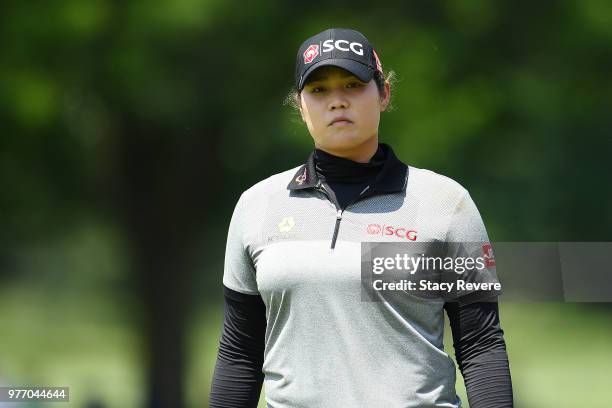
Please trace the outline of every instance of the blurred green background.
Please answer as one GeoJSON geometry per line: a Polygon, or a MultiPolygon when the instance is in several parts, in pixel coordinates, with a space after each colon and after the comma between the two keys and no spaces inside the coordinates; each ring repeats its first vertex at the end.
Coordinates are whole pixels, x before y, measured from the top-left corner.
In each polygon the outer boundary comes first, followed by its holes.
{"type": "MultiPolygon", "coordinates": [[[[432,0],[371,2],[276,1],[224,2],[220,0],[130,1],[59,0],[52,2],[4,1],[0,18],[0,346],[0,385],[70,385],[72,407],[206,407],[222,320],[222,266],[227,226],[238,195],[258,180],[303,163],[313,143],[298,115],[282,102],[292,85],[295,53],[302,40],[328,27],[350,27],[363,32],[374,44],[385,69],[397,72],[394,94],[395,111],[383,114],[380,135],[405,162],[450,176],[468,188],[483,215],[492,241],[609,241],[612,224],[611,160],[612,144],[612,2],[606,0],[542,1],[432,0]]],[[[612,310],[611,304],[503,303],[500,311],[507,342],[517,408],[609,406],[612,377],[612,310]]],[[[465,392],[458,372],[458,389],[467,407],[465,392]]],[[[449,331],[446,348],[453,353],[449,331]]]]}

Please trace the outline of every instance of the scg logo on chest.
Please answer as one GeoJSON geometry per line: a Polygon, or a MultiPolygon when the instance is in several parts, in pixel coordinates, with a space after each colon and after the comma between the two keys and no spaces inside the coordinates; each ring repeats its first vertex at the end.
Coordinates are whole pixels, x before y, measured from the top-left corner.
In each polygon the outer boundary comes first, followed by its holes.
{"type": "Polygon", "coordinates": [[[388,225],[374,224],[369,224],[366,229],[366,232],[370,235],[392,236],[413,241],[417,241],[417,231],[412,229],[408,229],[403,227],[396,227],[388,225]]]}

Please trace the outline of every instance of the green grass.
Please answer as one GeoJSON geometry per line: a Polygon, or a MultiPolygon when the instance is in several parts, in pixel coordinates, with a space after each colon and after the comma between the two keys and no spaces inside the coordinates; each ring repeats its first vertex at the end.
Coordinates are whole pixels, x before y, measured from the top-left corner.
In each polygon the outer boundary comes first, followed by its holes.
{"type": "Polygon", "coordinates": [[[0,320],[2,324],[0,347],[0,378],[8,385],[23,385],[70,386],[70,404],[54,403],[55,408],[82,406],[93,399],[103,401],[107,408],[135,407],[142,405],[142,374],[140,369],[138,338],[131,328],[119,323],[102,310],[113,307],[104,308],[104,299],[82,296],[77,298],[53,297],[38,290],[14,287],[9,290],[5,288],[0,294],[0,320]]]}
{"type": "MultiPolygon", "coordinates": [[[[610,314],[590,309],[583,304],[535,303],[512,303],[500,305],[501,324],[504,330],[512,376],[516,408],[555,408],[593,406],[605,406],[612,383],[612,327],[610,314]]],[[[457,370],[457,392],[468,407],[463,379],[457,370]]],[[[445,337],[445,346],[448,352],[455,357],[448,325],[445,337]]]]}

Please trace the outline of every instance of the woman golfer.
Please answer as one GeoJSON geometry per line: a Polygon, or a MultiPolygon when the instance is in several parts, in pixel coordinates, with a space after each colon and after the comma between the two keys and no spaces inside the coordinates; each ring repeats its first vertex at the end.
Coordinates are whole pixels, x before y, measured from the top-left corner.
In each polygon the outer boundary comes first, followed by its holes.
{"type": "Polygon", "coordinates": [[[389,106],[391,87],[372,44],[360,33],[349,29],[328,29],[306,40],[298,50],[295,78],[295,100],[315,144],[305,164],[267,178],[243,192],[235,208],[228,232],[223,280],[225,301],[224,324],[211,388],[210,406],[221,408],[256,408],[263,382],[268,408],[355,408],[458,407],[462,404],[455,391],[455,365],[443,348],[444,314],[445,309],[452,329],[456,359],[466,385],[470,407],[513,407],[512,386],[504,339],[498,316],[497,292],[473,292],[453,300],[428,299],[397,291],[386,300],[370,301],[362,299],[361,242],[466,243],[459,246],[465,254],[479,253],[465,246],[476,242],[488,269],[494,270],[494,261],[482,219],[468,192],[456,182],[433,172],[404,164],[389,146],[378,141],[379,114],[389,106]]]}

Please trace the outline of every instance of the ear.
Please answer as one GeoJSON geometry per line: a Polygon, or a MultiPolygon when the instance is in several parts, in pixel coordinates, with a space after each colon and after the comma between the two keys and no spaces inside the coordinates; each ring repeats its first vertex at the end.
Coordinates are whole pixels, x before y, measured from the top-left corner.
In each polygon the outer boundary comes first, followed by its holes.
{"type": "Polygon", "coordinates": [[[391,94],[391,87],[389,81],[385,81],[384,88],[384,93],[385,94],[380,97],[380,108],[381,112],[385,111],[386,110],[388,105],[389,105],[391,94]]]}
{"type": "Polygon", "coordinates": [[[305,117],[304,116],[303,105],[301,93],[300,93],[298,97],[299,109],[301,117],[303,122],[306,123],[305,117]]]}

